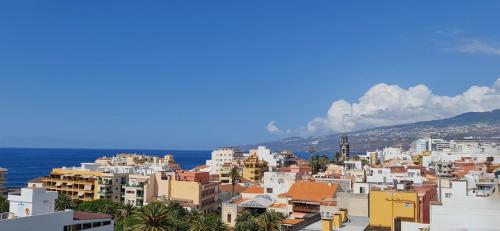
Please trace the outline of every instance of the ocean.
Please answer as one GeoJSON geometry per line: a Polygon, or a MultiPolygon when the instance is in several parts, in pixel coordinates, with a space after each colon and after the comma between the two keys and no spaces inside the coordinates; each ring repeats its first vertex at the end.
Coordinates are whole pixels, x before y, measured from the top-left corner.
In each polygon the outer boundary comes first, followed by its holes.
{"type": "Polygon", "coordinates": [[[118,153],[136,153],[141,154],[162,156],[166,154],[173,154],[176,162],[180,164],[183,169],[191,169],[196,166],[205,164],[206,160],[211,158],[211,150],[143,150],[121,149],[76,149],[42,148],[0,148],[0,167],[8,168],[7,181],[7,188],[16,188],[25,186],[28,181],[34,178],[42,176],[47,176],[53,168],[65,166],[67,167],[80,166],[80,162],[92,162],[97,158],[103,156],[111,156],[118,153]]]}

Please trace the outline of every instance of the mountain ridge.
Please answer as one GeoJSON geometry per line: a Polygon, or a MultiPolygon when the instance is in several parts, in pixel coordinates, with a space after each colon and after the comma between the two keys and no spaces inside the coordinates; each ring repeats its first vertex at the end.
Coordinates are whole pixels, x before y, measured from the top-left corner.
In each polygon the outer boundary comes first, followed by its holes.
{"type": "Polygon", "coordinates": [[[296,152],[302,152],[306,151],[310,145],[314,145],[317,151],[330,153],[337,152],[340,136],[344,134],[348,135],[352,151],[361,153],[370,150],[374,150],[396,145],[400,145],[407,149],[413,141],[419,138],[430,137],[448,139],[461,139],[465,137],[492,138],[496,138],[500,137],[500,109],[486,112],[469,112],[448,118],[404,124],[378,127],[343,133],[338,133],[314,137],[287,137],[279,140],[240,146],[245,150],[258,146],[263,145],[277,151],[284,150],[288,150],[296,152]]]}

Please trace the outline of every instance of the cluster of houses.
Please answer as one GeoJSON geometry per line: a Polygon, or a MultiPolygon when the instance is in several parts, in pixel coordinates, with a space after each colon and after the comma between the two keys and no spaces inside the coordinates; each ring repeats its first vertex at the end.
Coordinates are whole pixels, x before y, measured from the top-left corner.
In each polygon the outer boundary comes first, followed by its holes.
{"type": "MultiPolygon", "coordinates": [[[[350,156],[348,137],[343,136],[340,145],[340,158],[327,164],[320,169],[316,169],[307,161],[300,159],[290,152],[274,152],[264,146],[260,146],[245,153],[238,148],[226,147],[215,149],[206,164],[190,170],[182,170],[171,155],[161,157],[132,154],[118,154],[112,157],[102,157],[91,163],[83,163],[78,167],[53,169],[48,176],[34,179],[17,195],[9,195],[10,212],[0,216],[0,230],[15,225],[28,227],[38,222],[61,230],[110,230],[112,223],[111,217],[103,214],[84,214],[72,211],[54,212],[53,202],[59,193],[84,201],[104,199],[140,207],[155,201],[165,202],[176,201],[189,210],[195,209],[204,213],[219,213],[223,222],[235,228],[237,216],[244,211],[250,211],[255,214],[271,211],[279,212],[285,217],[281,229],[285,231],[304,230],[314,231],[353,230],[443,230],[451,229],[480,230],[494,229],[500,226],[500,194],[498,190],[500,171],[500,148],[497,141],[469,140],[448,141],[439,139],[418,139],[407,151],[400,147],[391,147],[368,152],[364,155],[350,156]],[[44,224],[45,220],[60,221],[53,224],[44,224]]],[[[0,184],[5,179],[0,174],[0,184]]]]}

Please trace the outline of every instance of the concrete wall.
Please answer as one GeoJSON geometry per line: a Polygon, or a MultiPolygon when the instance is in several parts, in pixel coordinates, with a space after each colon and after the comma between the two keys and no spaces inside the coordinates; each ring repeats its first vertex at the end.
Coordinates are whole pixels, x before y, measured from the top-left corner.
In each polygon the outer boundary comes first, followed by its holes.
{"type": "Polygon", "coordinates": [[[171,198],[173,199],[192,200],[194,204],[199,205],[200,203],[201,195],[201,191],[199,183],[195,182],[183,181],[171,181],[171,198]]]}
{"type": "Polygon", "coordinates": [[[340,208],[344,208],[348,210],[348,212],[349,216],[353,216],[368,217],[368,195],[366,194],[357,194],[341,192],[337,192],[336,196],[337,198],[337,207],[340,208]]]}
{"type": "Polygon", "coordinates": [[[421,231],[425,229],[425,228],[429,228],[431,226],[428,224],[424,224],[420,223],[410,222],[402,221],[401,224],[401,231],[421,231]]]}

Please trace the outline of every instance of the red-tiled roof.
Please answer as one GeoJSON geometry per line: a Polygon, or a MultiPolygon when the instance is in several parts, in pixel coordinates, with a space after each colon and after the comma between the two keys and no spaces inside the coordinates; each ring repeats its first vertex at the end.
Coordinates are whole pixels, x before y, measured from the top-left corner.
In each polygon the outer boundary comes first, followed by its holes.
{"type": "Polygon", "coordinates": [[[334,198],[337,190],[337,185],[335,184],[324,183],[316,182],[298,181],[293,184],[290,189],[286,194],[286,195],[294,200],[303,201],[316,202],[320,202],[325,199],[334,198]]]}
{"type": "Polygon", "coordinates": [[[283,224],[288,225],[296,225],[304,221],[304,219],[285,219],[283,222],[283,224]]]}
{"type": "MultiPolygon", "coordinates": [[[[224,184],[219,186],[219,190],[223,192],[232,192],[232,184],[224,184]]],[[[244,192],[243,191],[247,188],[245,187],[244,187],[239,184],[235,184],[235,192],[238,193],[244,192]]]]}
{"type": "Polygon", "coordinates": [[[44,183],[42,181],[43,177],[37,177],[39,178],[35,178],[29,181],[28,183],[44,183]]]}
{"type": "Polygon", "coordinates": [[[88,220],[107,219],[111,219],[112,217],[111,215],[100,213],[94,213],[86,212],[74,211],[73,218],[73,220],[88,220]]]}
{"type": "Polygon", "coordinates": [[[285,208],[286,206],[286,204],[280,203],[275,203],[270,206],[272,208],[285,208]]]}
{"type": "Polygon", "coordinates": [[[264,189],[263,187],[255,186],[251,186],[249,187],[241,193],[249,193],[256,194],[260,194],[264,193],[264,189]]]}

